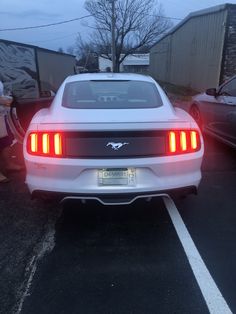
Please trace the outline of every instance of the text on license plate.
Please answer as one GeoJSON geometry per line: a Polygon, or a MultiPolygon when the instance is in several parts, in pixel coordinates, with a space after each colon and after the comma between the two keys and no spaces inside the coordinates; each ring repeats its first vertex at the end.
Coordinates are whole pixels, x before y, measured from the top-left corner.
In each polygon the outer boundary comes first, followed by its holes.
{"type": "Polygon", "coordinates": [[[98,172],[98,184],[101,185],[123,185],[134,186],[136,183],[136,172],[134,168],[111,168],[107,169],[99,169],[98,172]]]}

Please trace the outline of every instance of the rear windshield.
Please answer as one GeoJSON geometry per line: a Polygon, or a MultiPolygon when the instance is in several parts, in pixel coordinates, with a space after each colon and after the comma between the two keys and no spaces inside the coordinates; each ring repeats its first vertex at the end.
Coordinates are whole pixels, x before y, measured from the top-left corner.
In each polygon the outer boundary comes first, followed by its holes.
{"type": "Polygon", "coordinates": [[[129,81],[131,80],[121,81],[108,80],[100,81],[82,81],[67,83],[63,95],[62,106],[69,108],[92,109],[107,109],[144,108],[153,108],[162,106],[162,101],[158,91],[154,83],[139,81],[129,81]]]}

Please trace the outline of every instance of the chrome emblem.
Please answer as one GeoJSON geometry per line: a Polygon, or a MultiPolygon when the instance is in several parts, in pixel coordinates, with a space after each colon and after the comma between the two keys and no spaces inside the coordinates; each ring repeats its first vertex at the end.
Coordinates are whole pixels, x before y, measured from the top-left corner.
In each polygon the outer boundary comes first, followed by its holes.
{"type": "Polygon", "coordinates": [[[111,146],[113,150],[117,150],[121,148],[121,147],[130,144],[126,142],[121,143],[121,142],[116,143],[114,142],[110,142],[105,146],[111,146]]]}

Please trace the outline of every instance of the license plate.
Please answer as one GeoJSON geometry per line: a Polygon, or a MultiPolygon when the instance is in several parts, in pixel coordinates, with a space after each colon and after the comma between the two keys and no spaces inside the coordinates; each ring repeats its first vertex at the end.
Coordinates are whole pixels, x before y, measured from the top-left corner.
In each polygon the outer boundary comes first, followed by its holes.
{"type": "Polygon", "coordinates": [[[98,184],[101,185],[121,185],[134,186],[136,182],[136,172],[134,168],[111,168],[107,169],[102,169],[98,170],[98,184]]]}

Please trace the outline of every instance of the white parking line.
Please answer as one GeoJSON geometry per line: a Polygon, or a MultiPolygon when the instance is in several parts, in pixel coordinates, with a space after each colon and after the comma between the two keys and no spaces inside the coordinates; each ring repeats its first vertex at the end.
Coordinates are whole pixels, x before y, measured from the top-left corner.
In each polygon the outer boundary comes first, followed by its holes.
{"type": "Polygon", "coordinates": [[[215,314],[233,314],[226,302],[209,272],[196,247],[181,217],[172,199],[166,196],[163,199],[173,224],[183,247],[195,277],[200,288],[202,294],[205,300],[210,313],[215,314]]]}

